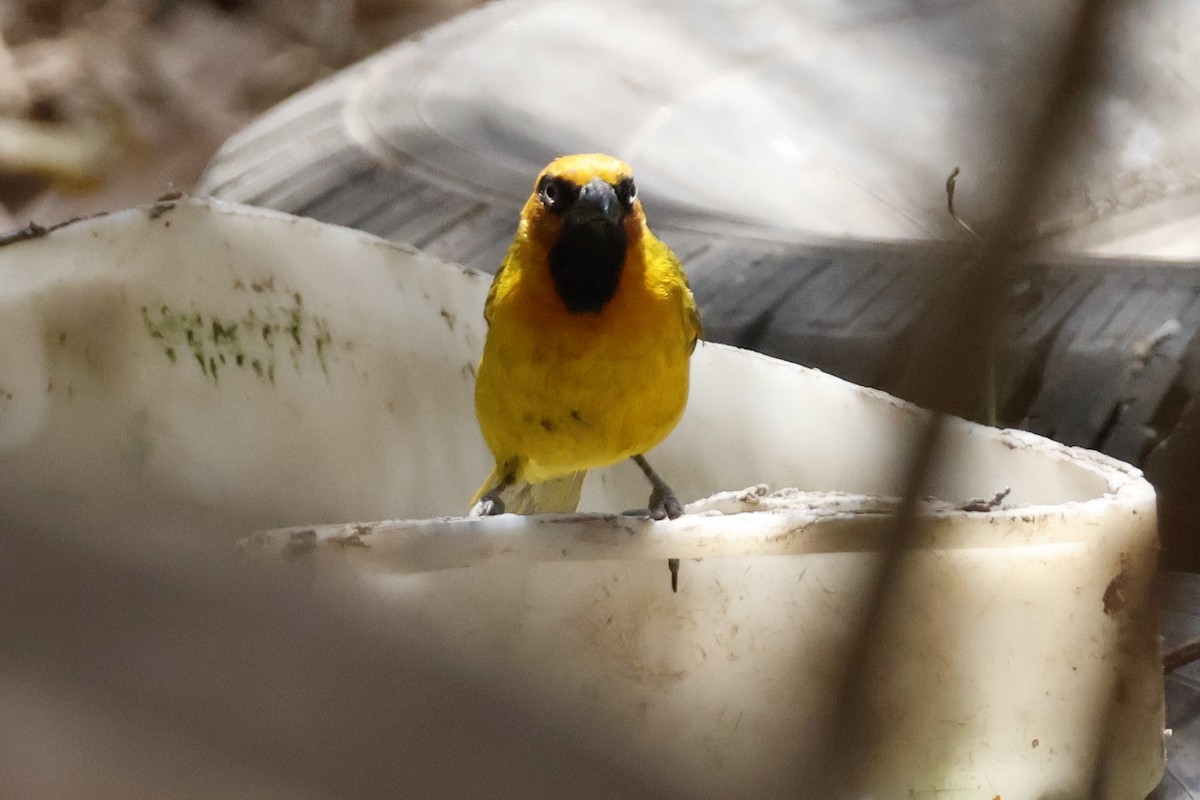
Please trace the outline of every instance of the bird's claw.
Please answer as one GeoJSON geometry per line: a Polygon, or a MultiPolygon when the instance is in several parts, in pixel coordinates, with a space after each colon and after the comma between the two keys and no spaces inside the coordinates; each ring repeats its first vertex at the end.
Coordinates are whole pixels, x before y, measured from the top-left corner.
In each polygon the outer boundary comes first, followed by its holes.
{"type": "Polygon", "coordinates": [[[683,512],[681,504],[673,491],[665,487],[655,487],[650,496],[649,503],[649,514],[653,520],[675,519],[681,516],[683,512]]]}
{"type": "Polygon", "coordinates": [[[486,517],[499,515],[505,513],[505,504],[497,497],[484,497],[473,507],[469,513],[468,517],[486,517]]]}
{"type": "Polygon", "coordinates": [[[656,490],[651,496],[647,507],[630,509],[621,512],[623,516],[660,521],[667,519],[675,519],[682,515],[682,507],[675,495],[668,491],[661,494],[656,490]]]}

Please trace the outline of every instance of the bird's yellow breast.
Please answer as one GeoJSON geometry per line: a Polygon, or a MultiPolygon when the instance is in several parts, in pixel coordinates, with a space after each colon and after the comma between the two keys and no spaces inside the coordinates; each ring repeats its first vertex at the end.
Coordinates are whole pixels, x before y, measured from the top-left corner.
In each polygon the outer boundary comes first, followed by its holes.
{"type": "Polygon", "coordinates": [[[536,229],[537,215],[524,214],[518,235],[492,288],[487,307],[489,334],[477,375],[476,408],[483,435],[499,464],[516,462],[517,478],[534,483],[575,471],[603,466],[649,450],[666,437],[680,417],[687,401],[689,356],[698,333],[694,305],[678,261],[646,228],[639,212],[627,220],[628,246],[616,294],[597,312],[573,313],[562,302],[546,269],[547,245],[536,229]]]}

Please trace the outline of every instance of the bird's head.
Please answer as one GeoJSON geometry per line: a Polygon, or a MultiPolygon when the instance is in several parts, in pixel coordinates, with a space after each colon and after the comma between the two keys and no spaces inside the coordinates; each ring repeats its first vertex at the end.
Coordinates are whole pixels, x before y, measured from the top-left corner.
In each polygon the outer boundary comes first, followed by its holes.
{"type": "Polygon", "coordinates": [[[602,154],[579,154],[560,157],[549,164],[537,177],[533,193],[526,204],[523,215],[532,235],[549,248],[557,241],[565,229],[581,226],[601,229],[614,226],[623,228],[627,239],[637,235],[643,222],[641,206],[630,166],[615,158],[602,154]]]}
{"type": "Polygon", "coordinates": [[[603,154],[580,154],[560,157],[549,164],[538,176],[531,196],[522,211],[521,230],[517,240],[532,244],[538,255],[529,257],[529,266],[545,264],[560,299],[570,311],[580,313],[599,312],[617,292],[629,252],[639,252],[645,224],[631,169],[620,160],[603,154]]]}

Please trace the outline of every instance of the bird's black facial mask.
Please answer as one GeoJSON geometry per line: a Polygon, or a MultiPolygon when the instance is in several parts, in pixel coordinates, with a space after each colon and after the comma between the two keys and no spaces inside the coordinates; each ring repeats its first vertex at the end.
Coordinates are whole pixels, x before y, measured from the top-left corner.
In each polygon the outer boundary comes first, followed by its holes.
{"type": "Polygon", "coordinates": [[[550,270],[557,292],[569,310],[576,313],[599,312],[616,294],[628,245],[623,221],[632,203],[632,180],[619,183],[621,191],[599,178],[594,178],[581,188],[565,180],[546,176],[539,186],[539,195],[548,211],[563,218],[564,225],[557,241],[549,253],[550,270]]]}

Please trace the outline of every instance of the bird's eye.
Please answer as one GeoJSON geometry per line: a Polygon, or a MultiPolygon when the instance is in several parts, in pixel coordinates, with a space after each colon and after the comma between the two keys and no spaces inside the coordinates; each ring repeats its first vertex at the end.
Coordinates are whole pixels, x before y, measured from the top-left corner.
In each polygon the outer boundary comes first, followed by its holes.
{"type": "Polygon", "coordinates": [[[618,198],[624,206],[629,207],[636,198],[637,194],[636,186],[632,178],[626,178],[618,183],[615,189],[618,198]]]}
{"type": "Polygon", "coordinates": [[[573,197],[570,187],[561,179],[548,176],[544,176],[538,191],[543,204],[552,211],[559,211],[564,209],[572,203],[573,197]]]}

